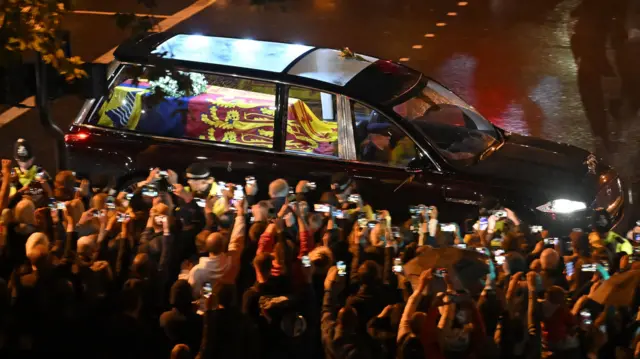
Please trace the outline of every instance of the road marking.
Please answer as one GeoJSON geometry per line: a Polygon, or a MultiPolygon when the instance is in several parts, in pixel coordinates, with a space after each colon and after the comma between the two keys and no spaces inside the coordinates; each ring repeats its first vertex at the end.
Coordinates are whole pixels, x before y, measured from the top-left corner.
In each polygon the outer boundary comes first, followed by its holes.
{"type": "MultiPolygon", "coordinates": [[[[84,10],[74,10],[69,12],[75,14],[91,15],[112,16],[113,16],[119,13],[117,12],[96,11],[84,10]]],[[[165,15],[145,14],[135,13],[136,16],[141,17],[147,17],[164,18],[168,18],[171,16],[169,15],[165,15]]]]}
{"type": "Polygon", "coordinates": [[[400,58],[399,61],[402,62],[407,62],[411,59],[407,58],[403,57],[404,58],[400,58]]]}
{"type": "Polygon", "coordinates": [[[451,17],[456,16],[457,16],[457,13],[455,12],[448,12],[447,15],[449,16],[453,16],[451,17]]]}
{"type": "Polygon", "coordinates": [[[424,46],[417,44],[419,45],[414,45],[413,44],[412,49],[422,49],[423,47],[424,46]]]}
{"type": "Polygon", "coordinates": [[[463,7],[468,5],[468,2],[464,1],[460,1],[459,3],[458,1],[458,6],[459,6],[463,7]]]}
{"type": "MultiPolygon", "coordinates": [[[[183,21],[195,15],[216,2],[216,0],[198,0],[198,1],[168,17],[161,21],[157,26],[163,31],[168,30],[183,21]]],[[[0,114],[0,129],[4,126],[30,110],[29,108],[12,107],[0,114]]],[[[93,61],[99,63],[109,63],[114,60],[113,54],[117,46],[116,46],[93,61]]],[[[35,106],[35,97],[31,96],[23,100],[20,104],[27,106],[35,106]]]]}
{"type": "Polygon", "coordinates": [[[436,23],[437,28],[438,27],[442,27],[446,26],[446,23],[444,22],[440,22],[436,23]]]}
{"type": "Polygon", "coordinates": [[[434,38],[436,35],[433,33],[428,33],[423,36],[426,38],[434,38]]]}

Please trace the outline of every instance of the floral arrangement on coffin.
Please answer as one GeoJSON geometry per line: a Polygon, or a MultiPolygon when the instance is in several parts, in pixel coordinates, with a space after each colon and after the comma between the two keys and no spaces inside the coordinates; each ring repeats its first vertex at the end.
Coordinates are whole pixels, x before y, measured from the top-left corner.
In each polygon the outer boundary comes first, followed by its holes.
{"type": "Polygon", "coordinates": [[[355,53],[350,49],[348,47],[344,47],[341,51],[339,56],[345,59],[355,59],[355,60],[368,62],[370,62],[361,56],[355,53]]]}

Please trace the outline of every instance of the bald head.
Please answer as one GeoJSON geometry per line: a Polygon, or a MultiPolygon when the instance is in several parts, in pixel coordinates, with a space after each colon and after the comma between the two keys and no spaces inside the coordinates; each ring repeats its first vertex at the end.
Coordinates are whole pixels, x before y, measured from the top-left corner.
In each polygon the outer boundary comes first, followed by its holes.
{"type": "Polygon", "coordinates": [[[221,254],[224,250],[224,244],[225,240],[223,235],[217,232],[215,232],[210,234],[207,238],[206,243],[206,249],[210,254],[217,255],[221,254]]]}
{"type": "Polygon", "coordinates": [[[39,244],[32,248],[31,252],[28,254],[28,258],[31,264],[37,268],[41,268],[47,261],[48,255],[48,249],[45,245],[39,244]]]}

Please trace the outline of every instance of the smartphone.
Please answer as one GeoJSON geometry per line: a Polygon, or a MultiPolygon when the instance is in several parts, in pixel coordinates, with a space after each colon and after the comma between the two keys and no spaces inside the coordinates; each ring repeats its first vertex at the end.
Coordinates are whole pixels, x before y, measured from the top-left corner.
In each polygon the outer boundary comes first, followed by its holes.
{"type": "Polygon", "coordinates": [[[157,217],[161,223],[165,223],[167,218],[165,215],[161,215],[157,216],[157,217]]]}
{"type": "Polygon", "coordinates": [[[543,231],[543,227],[541,226],[530,226],[530,229],[531,233],[539,233],[543,231]]]}
{"type": "Polygon", "coordinates": [[[358,194],[352,194],[348,196],[348,202],[351,203],[360,203],[361,201],[361,196],[358,194]]]}
{"type": "Polygon", "coordinates": [[[567,276],[573,276],[574,272],[574,263],[572,262],[567,262],[565,265],[567,276]]]}
{"type": "Polygon", "coordinates": [[[130,216],[128,213],[118,213],[117,216],[117,222],[123,222],[131,217],[130,216]]]}
{"type": "Polygon", "coordinates": [[[234,195],[234,200],[240,200],[244,199],[245,195],[244,193],[244,189],[242,185],[237,185],[235,186],[234,195]]]}
{"type": "Polygon", "coordinates": [[[640,242],[640,233],[634,233],[634,241],[636,242],[640,242]]]}
{"type": "Polygon", "coordinates": [[[379,223],[376,221],[369,221],[367,224],[367,226],[371,229],[372,229],[379,223]]]}
{"type": "Polygon", "coordinates": [[[315,212],[324,213],[329,213],[330,209],[330,206],[327,204],[314,204],[314,210],[315,212]]]}
{"type": "Polygon", "coordinates": [[[440,224],[441,230],[444,232],[456,232],[457,229],[455,224],[451,223],[447,224],[440,224]]]}
{"type": "Polygon", "coordinates": [[[640,220],[638,221],[636,221],[636,226],[640,226],[640,220]]]}
{"type": "Polygon", "coordinates": [[[66,206],[64,202],[60,201],[58,202],[57,203],[56,208],[59,210],[65,210],[66,208],[66,206]]]}
{"type": "Polygon", "coordinates": [[[382,211],[378,210],[377,212],[376,210],[375,217],[376,221],[380,222],[384,220],[386,220],[386,218],[382,213],[382,211]]]}
{"type": "Polygon", "coordinates": [[[168,171],[164,170],[162,170],[158,172],[158,176],[163,177],[168,177],[168,171]]]}
{"type": "Polygon", "coordinates": [[[494,212],[494,216],[499,219],[502,219],[507,217],[507,212],[503,210],[499,210],[494,212]]]}
{"type": "Polygon", "coordinates": [[[434,273],[435,275],[436,276],[441,278],[444,277],[445,274],[448,273],[447,269],[445,268],[437,268],[434,273]]]}
{"type": "Polygon", "coordinates": [[[367,223],[369,221],[365,218],[362,218],[358,219],[358,225],[361,229],[367,226],[367,223]]]}
{"type": "Polygon", "coordinates": [[[101,211],[96,210],[96,211],[93,212],[93,217],[101,217],[105,214],[101,211]]]}
{"type": "Polygon", "coordinates": [[[400,257],[396,257],[394,260],[394,264],[392,268],[393,272],[396,273],[402,273],[403,268],[402,267],[402,260],[400,257]]]}
{"type": "Polygon", "coordinates": [[[466,249],[467,247],[468,246],[464,243],[458,243],[460,244],[455,244],[454,247],[462,249],[466,249]]]}
{"type": "Polygon", "coordinates": [[[606,272],[609,272],[609,263],[606,261],[600,261],[600,263],[606,272]]]}
{"type": "Polygon", "coordinates": [[[299,201],[292,201],[290,202],[289,203],[289,207],[293,208],[293,206],[294,206],[299,203],[297,202],[299,201]]]}
{"type": "Polygon", "coordinates": [[[494,256],[500,256],[505,254],[503,253],[505,253],[503,249],[497,249],[493,251],[494,256]]]}
{"type": "Polygon", "coordinates": [[[133,198],[134,194],[132,193],[127,193],[125,194],[125,198],[128,202],[129,201],[133,198]]]}
{"type": "Polygon", "coordinates": [[[249,177],[245,177],[245,181],[247,185],[251,185],[256,183],[255,177],[251,176],[247,176],[249,177]]]}
{"type": "Polygon", "coordinates": [[[198,198],[194,198],[195,201],[199,208],[205,208],[206,204],[206,199],[198,198]]]}
{"type": "Polygon", "coordinates": [[[115,203],[115,198],[112,196],[108,196],[106,199],[106,207],[108,210],[112,210],[116,208],[115,203]]]}
{"type": "Polygon", "coordinates": [[[580,228],[574,228],[573,227],[572,232],[582,233],[584,231],[580,228]]]}
{"type": "Polygon", "coordinates": [[[398,227],[391,227],[391,231],[393,238],[400,238],[401,236],[400,228],[398,227]]]}
{"type": "Polygon", "coordinates": [[[336,219],[343,219],[345,218],[345,214],[344,211],[340,210],[334,210],[332,214],[336,219]]]}
{"type": "Polygon", "coordinates": [[[595,272],[596,270],[596,264],[583,264],[581,268],[581,271],[584,272],[595,272]]]}
{"type": "Polygon", "coordinates": [[[487,217],[484,216],[479,218],[479,230],[485,231],[488,227],[488,217],[487,217]]]}
{"type": "Polygon", "coordinates": [[[216,196],[221,197],[222,195],[222,191],[226,189],[226,182],[219,181],[218,184],[216,196]]]}
{"type": "Polygon", "coordinates": [[[311,261],[308,255],[306,255],[301,258],[302,264],[304,267],[309,268],[311,265],[311,261]]]}
{"type": "Polygon", "coordinates": [[[346,268],[346,264],[342,261],[338,261],[336,265],[338,271],[338,275],[341,276],[345,276],[347,271],[346,268]]]}
{"type": "Polygon", "coordinates": [[[475,249],[478,253],[485,254],[486,254],[485,249],[484,247],[476,247],[475,249]]]}
{"type": "Polygon", "coordinates": [[[212,286],[210,282],[205,282],[202,289],[202,295],[204,298],[208,298],[211,296],[212,292],[212,286]]]}
{"type": "Polygon", "coordinates": [[[495,261],[497,265],[503,265],[505,261],[506,257],[503,255],[499,255],[495,256],[495,261]]]}
{"type": "Polygon", "coordinates": [[[584,309],[580,311],[580,315],[582,324],[586,325],[590,325],[593,323],[592,319],[592,315],[590,311],[585,309],[584,309]]]}
{"type": "Polygon", "coordinates": [[[317,187],[316,183],[314,182],[308,182],[306,186],[309,190],[315,190],[317,187]]]}
{"type": "Polygon", "coordinates": [[[159,193],[158,192],[156,187],[155,186],[147,185],[143,187],[142,191],[142,195],[148,197],[157,197],[159,193]]]}
{"type": "Polygon", "coordinates": [[[543,240],[545,245],[557,245],[559,242],[558,238],[546,238],[543,240]]]}

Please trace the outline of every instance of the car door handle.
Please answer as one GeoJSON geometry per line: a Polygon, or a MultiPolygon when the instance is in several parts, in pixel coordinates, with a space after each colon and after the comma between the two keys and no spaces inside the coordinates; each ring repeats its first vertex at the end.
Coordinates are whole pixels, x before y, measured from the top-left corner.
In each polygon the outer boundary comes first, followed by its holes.
{"type": "Polygon", "coordinates": [[[371,176],[354,175],[356,174],[352,175],[352,178],[357,179],[368,180],[372,180],[375,178],[371,176]]]}
{"type": "Polygon", "coordinates": [[[481,200],[482,196],[477,193],[473,191],[467,190],[460,190],[460,191],[449,188],[444,188],[443,191],[445,201],[453,203],[457,203],[469,205],[479,205],[481,200]]]}

